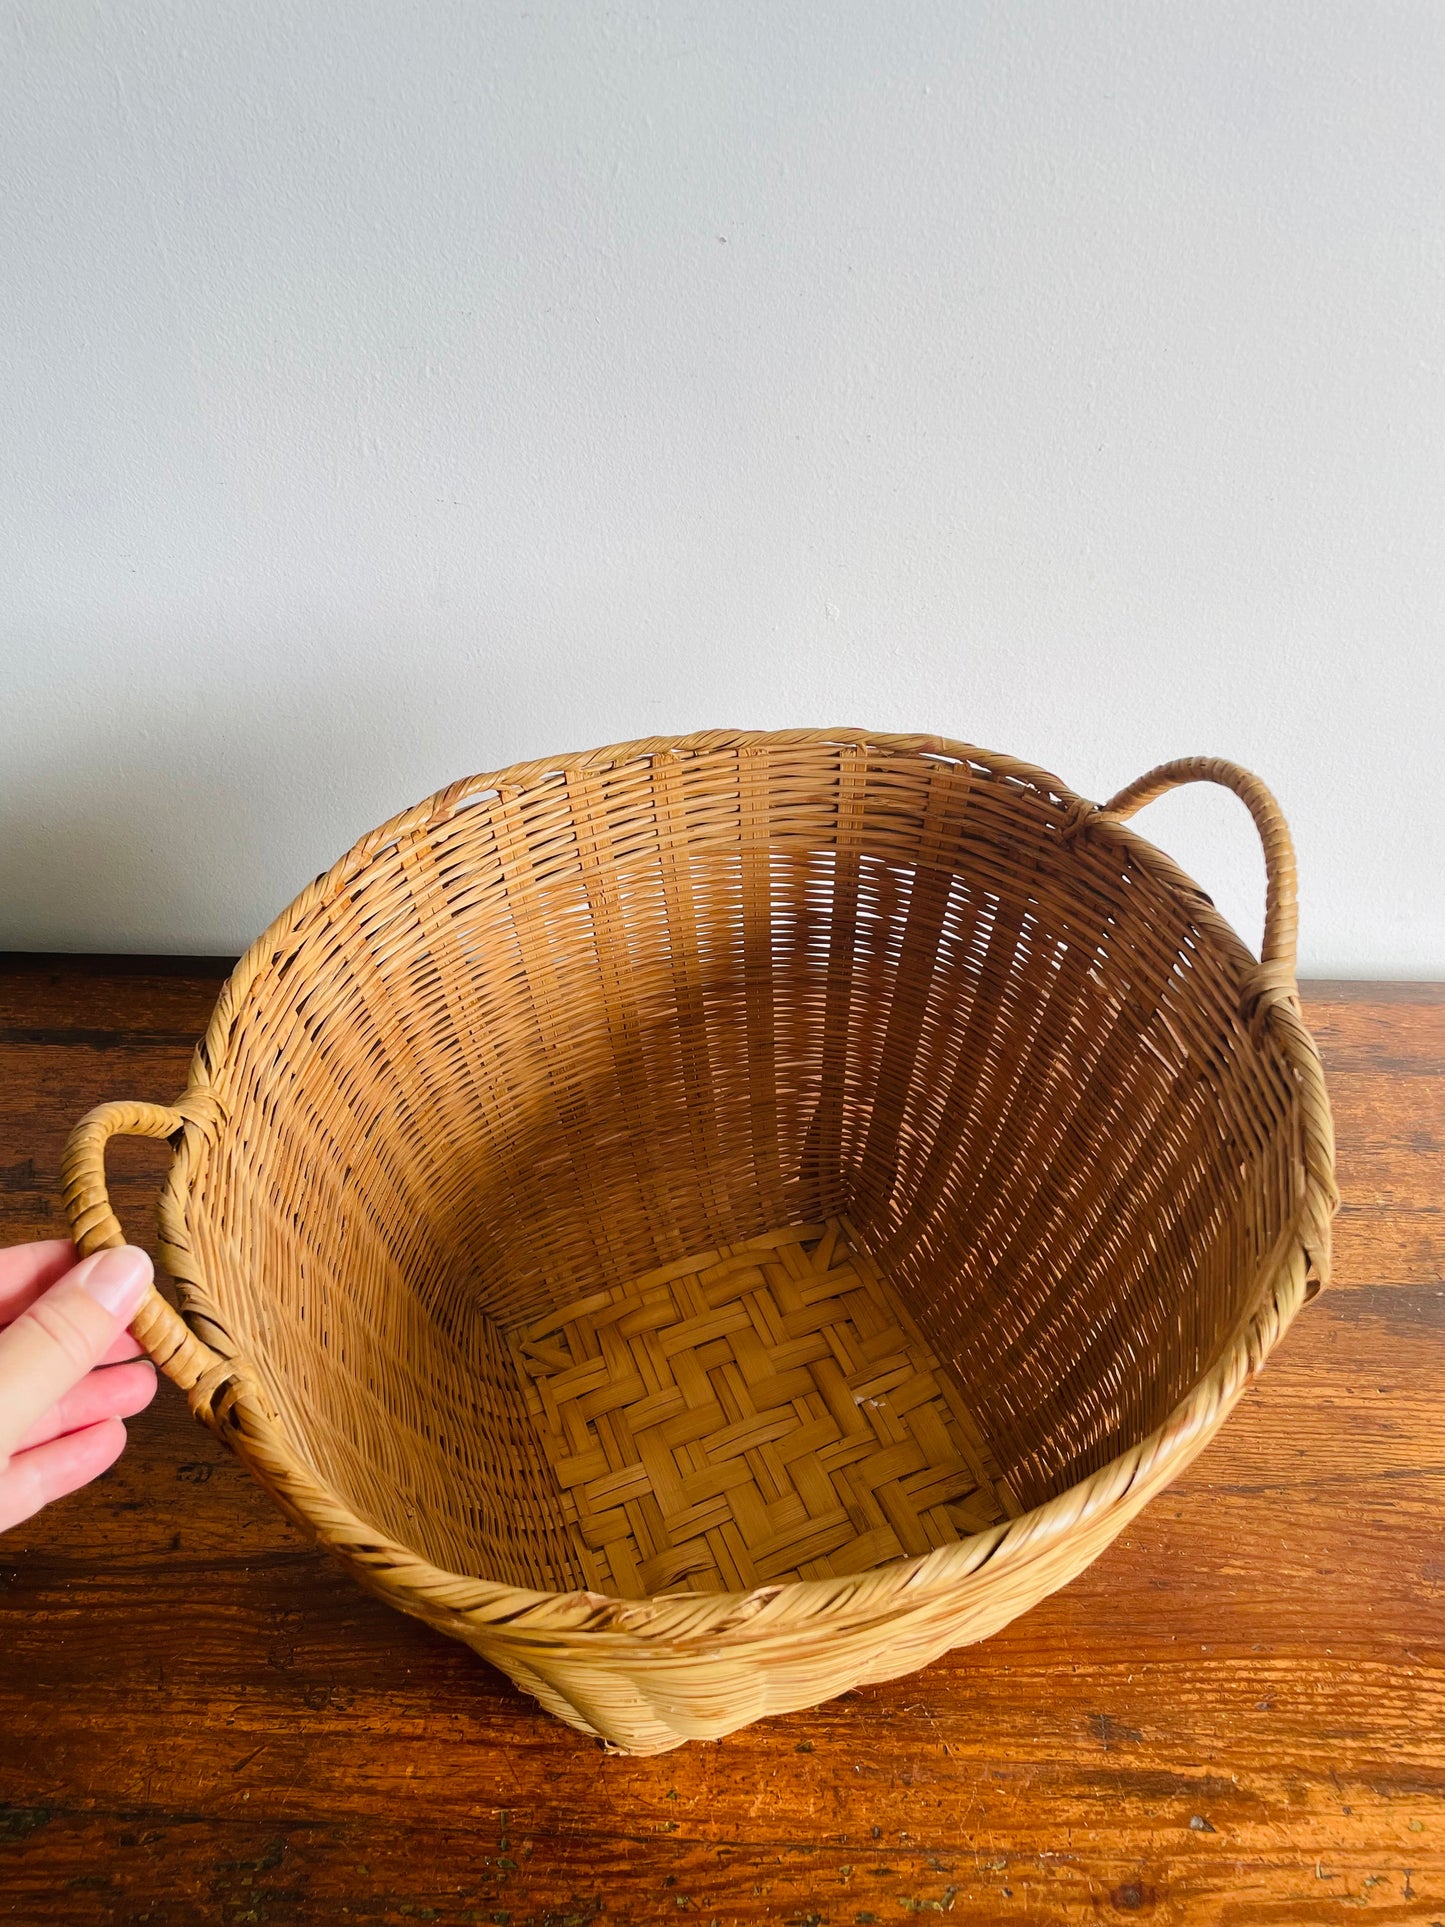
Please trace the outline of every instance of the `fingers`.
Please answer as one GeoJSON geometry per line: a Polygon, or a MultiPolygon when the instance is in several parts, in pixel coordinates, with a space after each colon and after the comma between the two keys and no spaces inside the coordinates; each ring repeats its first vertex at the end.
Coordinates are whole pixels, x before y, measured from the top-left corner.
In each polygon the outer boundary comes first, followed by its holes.
{"type": "Polygon", "coordinates": [[[153,1366],[147,1361],[122,1364],[109,1369],[92,1371],[61,1399],[19,1440],[14,1450],[19,1454],[64,1434],[78,1431],[111,1417],[130,1418],[146,1408],[155,1394],[157,1379],[153,1366]]]}
{"type": "MultiPolygon", "coordinates": [[[[76,1263],[75,1247],[65,1240],[52,1240],[0,1251],[0,1329],[7,1325],[76,1263]],[[7,1266],[6,1260],[24,1256],[25,1266],[7,1266]]],[[[143,1346],[127,1331],[123,1331],[98,1362],[103,1366],[143,1356],[143,1346]]]]}
{"type": "Polygon", "coordinates": [[[98,1362],[100,1366],[108,1366],[144,1356],[144,1349],[127,1329],[121,1333],[111,1344],[98,1362]]]}
{"type": "Polygon", "coordinates": [[[75,1265],[77,1256],[74,1245],[67,1239],[53,1239],[9,1247],[0,1251],[0,1325],[7,1324],[46,1289],[75,1265]]]}
{"type": "Polygon", "coordinates": [[[50,1502],[84,1486],[113,1464],[125,1445],[126,1433],[122,1420],[113,1417],[17,1454],[0,1473],[0,1533],[28,1518],[50,1502]]]}
{"type": "Polygon", "coordinates": [[[154,1394],[156,1375],[126,1327],[149,1289],[153,1269],[146,1254],[131,1246],[102,1252],[77,1264],[74,1246],[67,1240],[51,1240],[0,1250],[0,1532],[29,1517],[51,1501],[85,1485],[110,1466],[125,1446],[124,1418],[144,1409],[154,1394]]]}
{"type": "Polygon", "coordinates": [[[139,1307],[150,1284],[153,1271],[149,1257],[136,1247],[124,1246],[86,1258],[40,1295],[0,1334],[0,1464],[58,1401],[71,1391],[101,1359],[139,1307]]]}

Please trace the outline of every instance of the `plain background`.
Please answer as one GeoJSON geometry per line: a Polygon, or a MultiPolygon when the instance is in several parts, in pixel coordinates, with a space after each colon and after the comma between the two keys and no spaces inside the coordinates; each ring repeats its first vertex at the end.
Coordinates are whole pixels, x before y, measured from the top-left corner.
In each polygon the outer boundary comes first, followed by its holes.
{"type": "MultiPolygon", "coordinates": [[[[1303,965],[1314,974],[1445,975],[1441,610],[1445,603],[1445,7],[1402,4],[919,0],[407,5],[345,0],[51,0],[6,9],[0,70],[0,303],[6,400],[0,503],[0,945],[34,948],[236,951],[364,830],[454,777],[524,757],[697,726],[852,724],[941,731],[1038,761],[1097,798],[1159,759],[1199,750],[1243,760],[1274,784],[1295,825],[1303,867],[1303,965]]],[[[1263,880],[1247,817],[1232,798],[1193,789],[1140,819],[1257,943],[1263,880]]]]}

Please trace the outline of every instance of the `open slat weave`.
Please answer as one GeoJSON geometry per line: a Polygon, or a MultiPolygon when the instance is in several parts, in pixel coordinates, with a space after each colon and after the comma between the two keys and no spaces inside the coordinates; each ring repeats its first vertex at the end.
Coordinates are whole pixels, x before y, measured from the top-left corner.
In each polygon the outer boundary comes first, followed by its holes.
{"type": "Polygon", "coordinates": [[[904,1670],[997,1627],[1081,1569],[1206,1441],[1326,1268],[1334,1193],[1328,1104],[1294,988],[1294,870],[1284,819],[1257,778],[1203,759],[1161,768],[1099,808],[1031,766],[942,739],[838,730],[665,738],[548,760],[457,783],[367,836],[256,940],[229,981],[176,1104],[105,1104],[78,1125],[66,1154],[67,1206],[83,1250],[123,1238],[104,1191],[103,1143],[118,1130],[172,1139],[160,1226],[180,1310],[153,1294],[135,1331],[281,1504],[389,1601],[474,1645],[562,1717],[622,1748],[648,1753],[904,1670]],[[1236,789],[1262,831],[1270,886],[1262,961],[1256,963],[1201,892],[1123,820],[1162,790],[1201,777],[1236,789]]]}

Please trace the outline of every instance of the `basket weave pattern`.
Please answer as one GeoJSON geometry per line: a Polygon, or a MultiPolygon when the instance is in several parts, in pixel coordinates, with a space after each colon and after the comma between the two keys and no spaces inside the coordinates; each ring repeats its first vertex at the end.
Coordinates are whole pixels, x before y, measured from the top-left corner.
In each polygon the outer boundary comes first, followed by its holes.
{"type": "Polygon", "coordinates": [[[162,1246],[181,1309],[154,1293],[134,1329],[284,1508],[392,1603],[467,1641],[573,1725],[646,1753],[903,1671],[1002,1624],[1082,1568],[1205,1443],[1327,1267],[1334,1164],[1323,1078],[1294,993],[1294,862],[1282,816],[1257,778],[1203,759],[1162,767],[1099,808],[1033,767],[953,742],[842,730],[659,738],[459,782],[376,830],[298,898],[236,966],[175,1105],[103,1104],[76,1128],[66,1155],[67,1206],[82,1250],[123,1239],[104,1190],[103,1143],[118,1130],[170,1138],[176,1151],[161,1205],[162,1246]],[[1235,789],[1262,831],[1270,886],[1259,964],[1196,887],[1123,820],[1173,784],[1205,777],[1235,789]]]}
{"type": "Polygon", "coordinates": [[[684,1585],[700,1593],[745,1590],[774,1579],[831,1577],[944,1545],[1002,1520],[1008,1501],[970,1414],[874,1268],[850,1246],[837,1220],[826,1225],[795,1227],[664,1267],[641,1279],[549,1314],[514,1334],[514,1356],[532,1388],[528,1404],[563,1496],[563,1517],[577,1529],[577,1559],[586,1585],[601,1593],[638,1598],[684,1585]]]}

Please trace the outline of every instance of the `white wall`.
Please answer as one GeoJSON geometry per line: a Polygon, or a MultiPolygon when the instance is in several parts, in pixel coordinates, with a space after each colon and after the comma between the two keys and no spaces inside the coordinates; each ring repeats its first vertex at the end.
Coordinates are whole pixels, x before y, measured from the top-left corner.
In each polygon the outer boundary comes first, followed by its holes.
{"type": "MultiPolygon", "coordinates": [[[[1445,975],[1441,777],[1445,471],[1445,7],[1401,4],[931,0],[361,4],[356,0],[23,0],[4,17],[0,303],[8,400],[0,466],[0,945],[185,951],[237,949],[363,830],[454,776],[534,754],[703,725],[851,723],[942,731],[1038,760],[1097,797],[1164,756],[1209,750],[1255,765],[1279,790],[1302,846],[1304,966],[1318,974],[1445,975]]],[[[1262,885],[1247,818],[1231,798],[1193,791],[1143,818],[1256,943],[1262,885]]]]}

